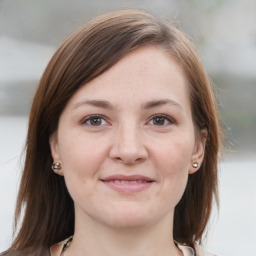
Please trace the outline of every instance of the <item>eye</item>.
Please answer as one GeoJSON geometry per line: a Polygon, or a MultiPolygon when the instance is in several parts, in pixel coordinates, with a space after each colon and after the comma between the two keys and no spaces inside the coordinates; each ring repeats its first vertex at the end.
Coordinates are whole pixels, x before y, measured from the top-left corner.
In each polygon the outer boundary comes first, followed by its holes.
{"type": "Polygon", "coordinates": [[[101,126],[107,124],[107,123],[103,116],[99,115],[91,115],[89,116],[88,116],[81,121],[81,124],[84,124],[90,126],[101,126]]]}
{"type": "Polygon", "coordinates": [[[174,123],[174,120],[170,117],[166,115],[160,114],[162,115],[156,115],[151,118],[149,122],[149,124],[157,126],[166,126],[174,123]]]}

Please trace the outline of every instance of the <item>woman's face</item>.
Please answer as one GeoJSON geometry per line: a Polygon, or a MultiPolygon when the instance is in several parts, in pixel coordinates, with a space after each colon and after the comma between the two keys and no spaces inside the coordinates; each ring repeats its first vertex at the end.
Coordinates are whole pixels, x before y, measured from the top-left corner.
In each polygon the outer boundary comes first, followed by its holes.
{"type": "Polygon", "coordinates": [[[133,227],[156,224],[166,220],[171,223],[175,207],[180,200],[186,186],[188,175],[194,172],[198,169],[191,167],[193,162],[201,163],[203,158],[205,137],[196,134],[192,118],[186,77],[176,61],[163,50],[152,46],[139,48],[126,56],[110,69],[100,76],[80,88],[73,96],[67,104],[60,117],[58,129],[50,138],[50,144],[54,161],[62,163],[62,169],[56,173],[63,175],[69,192],[74,201],[75,209],[76,223],[96,222],[115,228],[133,227]]]}

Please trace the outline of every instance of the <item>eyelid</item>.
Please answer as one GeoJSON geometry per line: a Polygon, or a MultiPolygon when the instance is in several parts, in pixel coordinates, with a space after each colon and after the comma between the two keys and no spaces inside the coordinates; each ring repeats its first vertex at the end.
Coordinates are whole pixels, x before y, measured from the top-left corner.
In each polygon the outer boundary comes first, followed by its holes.
{"type": "MultiPolygon", "coordinates": [[[[108,124],[110,124],[108,120],[104,115],[98,114],[92,114],[82,118],[82,119],[79,123],[82,125],[87,125],[93,127],[100,127],[106,124],[102,124],[98,126],[95,126],[87,124],[85,123],[88,121],[95,118],[95,119],[99,118],[103,120],[108,124]]],[[[159,118],[157,117],[163,118],[168,121],[168,124],[162,125],[158,125],[160,126],[164,126],[162,127],[176,123],[174,119],[168,115],[164,114],[153,114],[146,123],[150,123],[154,118],[159,118]]],[[[157,126],[156,124],[155,126],[157,126]]]]}
{"type": "MultiPolygon", "coordinates": [[[[79,123],[83,125],[87,125],[93,127],[93,125],[86,124],[86,122],[94,118],[97,119],[95,118],[99,118],[103,119],[106,123],[109,123],[106,117],[100,114],[93,114],[89,115],[83,118],[82,119],[79,123]]],[[[103,125],[99,125],[98,127],[102,126],[103,125]]],[[[96,125],[95,127],[97,127],[96,125]]]]}
{"type": "MultiPolygon", "coordinates": [[[[153,119],[158,117],[163,118],[169,122],[167,125],[162,125],[163,127],[169,125],[174,124],[176,123],[174,119],[168,115],[164,114],[156,114],[152,115],[149,119],[148,123],[153,120],[153,119]]],[[[160,124],[159,126],[161,126],[160,124]]]]}

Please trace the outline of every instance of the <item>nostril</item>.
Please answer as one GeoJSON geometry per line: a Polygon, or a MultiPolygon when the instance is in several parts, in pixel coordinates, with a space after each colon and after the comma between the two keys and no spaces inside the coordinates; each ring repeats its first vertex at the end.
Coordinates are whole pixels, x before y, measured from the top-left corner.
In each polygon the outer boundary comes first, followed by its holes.
{"type": "Polygon", "coordinates": [[[146,159],[144,158],[133,158],[127,159],[127,158],[123,160],[122,158],[122,160],[124,163],[128,165],[135,164],[142,162],[146,159]]]}
{"type": "Polygon", "coordinates": [[[131,130],[131,128],[128,130],[123,131],[122,130],[121,135],[118,136],[118,135],[114,138],[112,146],[111,146],[109,154],[112,159],[116,161],[121,161],[126,164],[132,164],[139,163],[145,160],[148,156],[147,150],[141,142],[137,132],[135,131],[136,129],[131,130]]]}

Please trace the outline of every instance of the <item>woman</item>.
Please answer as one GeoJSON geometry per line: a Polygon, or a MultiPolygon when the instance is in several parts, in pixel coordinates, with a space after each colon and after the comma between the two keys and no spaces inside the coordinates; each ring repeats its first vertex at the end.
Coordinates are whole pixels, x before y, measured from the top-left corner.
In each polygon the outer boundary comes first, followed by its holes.
{"type": "Polygon", "coordinates": [[[26,148],[26,158],[16,207],[16,226],[22,212],[24,216],[12,246],[5,255],[49,255],[53,256],[86,255],[170,255],[174,256],[209,255],[196,242],[201,242],[209,219],[214,199],[218,202],[217,189],[217,169],[218,153],[221,143],[221,132],[218,113],[211,83],[191,43],[184,34],[174,27],[157,19],[150,14],[137,10],[123,10],[101,16],[82,27],[67,39],[58,49],[47,67],[39,84],[31,109],[26,148]]]}

